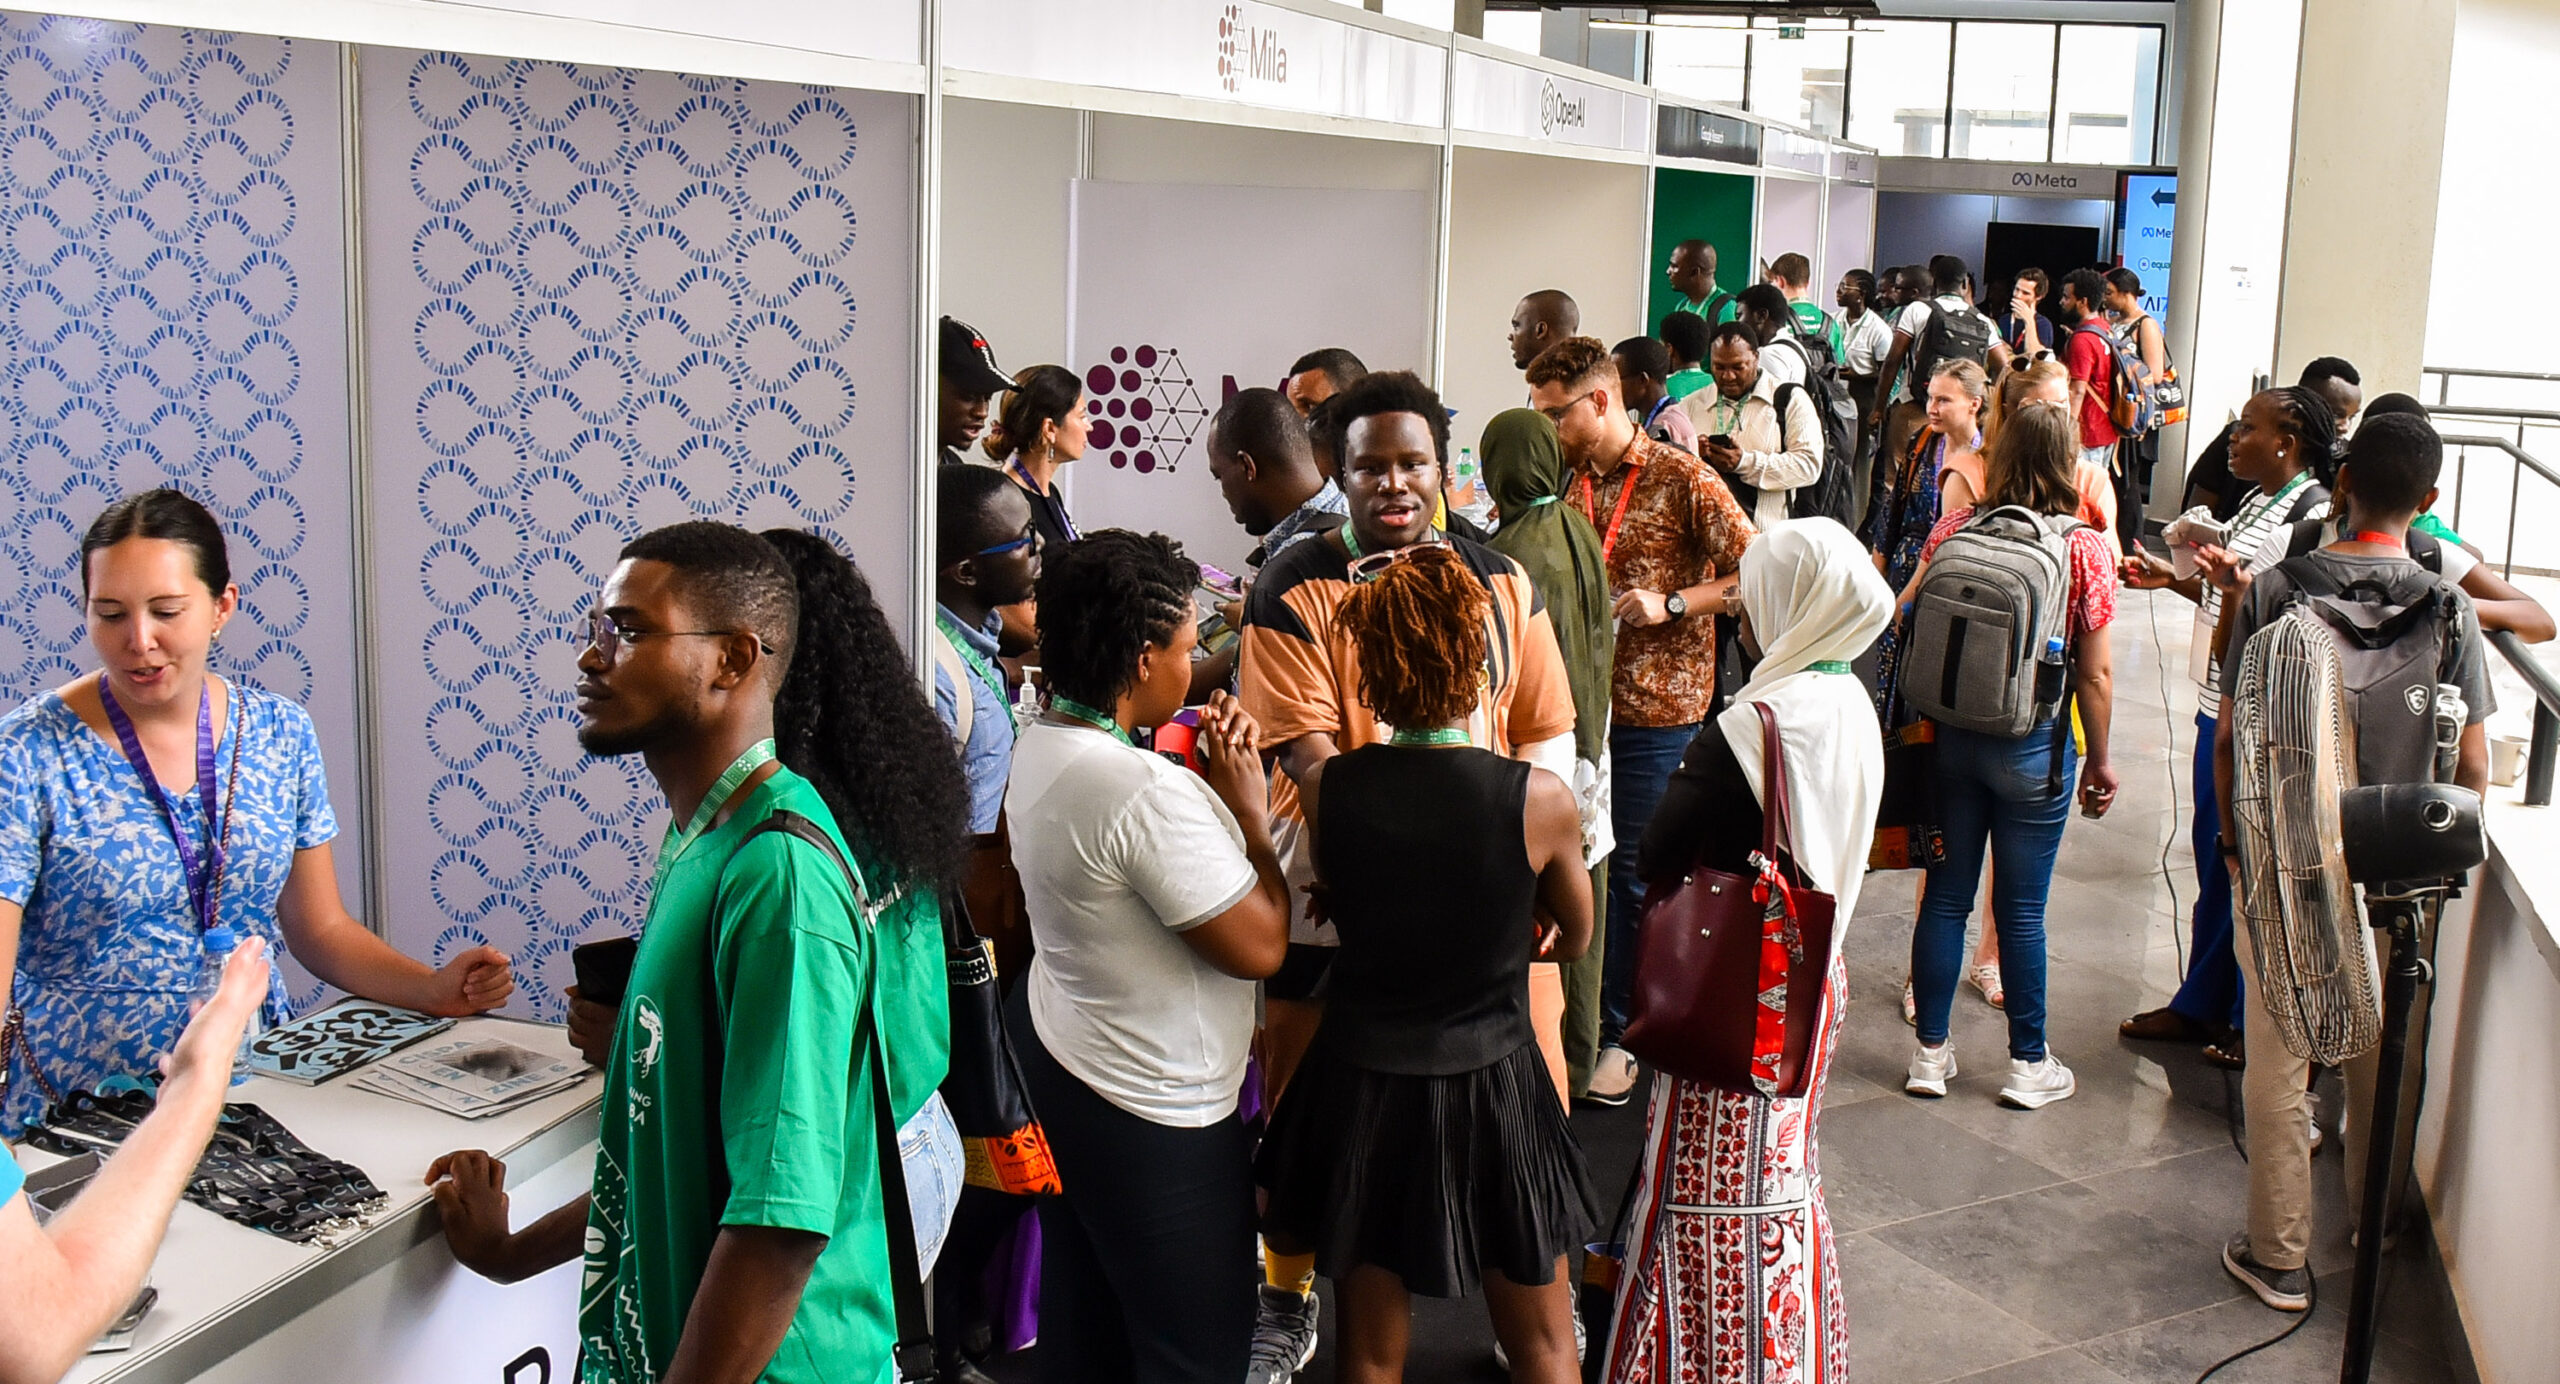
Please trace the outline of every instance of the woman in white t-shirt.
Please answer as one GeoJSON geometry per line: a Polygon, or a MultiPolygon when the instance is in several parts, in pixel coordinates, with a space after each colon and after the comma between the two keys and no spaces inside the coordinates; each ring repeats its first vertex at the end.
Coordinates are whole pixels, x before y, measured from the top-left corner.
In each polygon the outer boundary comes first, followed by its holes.
{"type": "Polygon", "coordinates": [[[1042,1205],[1041,1355],[1052,1378],[1160,1381],[1243,1378],[1256,1317],[1255,1210],[1248,1137],[1236,1110],[1255,1020],[1256,981],[1279,968],[1287,947],[1287,889],[1267,832],[1265,783],[1252,720],[1224,692],[1215,695],[1199,727],[1205,778],[1132,743],[1182,709],[1196,637],[1190,596],[1200,569],[1165,537],[1107,529],[1047,557],[1036,594],[1049,711],[1025,729],[1016,747],[1005,807],[1037,952],[1013,1000],[1008,1023],[1057,1165],[1064,1194],[1042,1205]]]}

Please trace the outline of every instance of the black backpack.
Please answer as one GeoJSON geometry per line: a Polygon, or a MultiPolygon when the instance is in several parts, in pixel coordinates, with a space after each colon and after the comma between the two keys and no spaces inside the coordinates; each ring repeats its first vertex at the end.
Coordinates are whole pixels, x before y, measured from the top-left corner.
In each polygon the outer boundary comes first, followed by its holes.
{"type": "Polygon", "coordinates": [[[1848,525],[1853,511],[1854,475],[1852,465],[1857,424],[1855,408],[1843,381],[1839,364],[1825,341],[1790,334],[1770,343],[1773,348],[1783,343],[1794,346],[1807,365],[1804,385],[1780,385],[1775,400],[1783,440],[1790,390],[1801,388],[1810,398],[1821,428],[1823,451],[1821,470],[1816,480],[1798,488],[1789,495],[1789,518],[1794,519],[1821,517],[1848,525]]]}
{"type": "MultiPolygon", "coordinates": [[[[2299,557],[2322,548],[2329,541],[2328,520],[2304,519],[2292,524],[2286,552],[2286,558],[2299,557]]],[[[2429,574],[2441,576],[2443,571],[2442,543],[2431,534],[2412,528],[2405,534],[2407,555],[2429,574]]]]}
{"type": "Polygon", "coordinates": [[[1915,398],[1923,397],[1938,365],[1949,360],[1965,360],[1985,365],[1997,329],[1990,319],[1968,303],[1955,310],[1933,297],[1929,302],[1930,316],[1913,353],[1911,394],[1915,398]]]}
{"type": "Polygon", "coordinates": [[[2340,654],[2345,717],[2351,724],[2356,781],[2362,784],[2429,782],[2436,778],[2435,700],[2438,686],[2452,681],[2457,631],[2467,599],[2439,575],[2407,568],[2342,583],[2306,558],[2289,557],[2272,569],[2289,583],[2283,604],[2305,610],[2329,630],[2340,654]]]}

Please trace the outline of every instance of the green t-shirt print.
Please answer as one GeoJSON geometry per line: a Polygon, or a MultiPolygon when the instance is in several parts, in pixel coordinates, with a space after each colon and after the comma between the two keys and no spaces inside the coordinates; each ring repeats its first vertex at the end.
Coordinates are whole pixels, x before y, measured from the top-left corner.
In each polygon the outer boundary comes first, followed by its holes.
{"type": "Polygon", "coordinates": [[[581,1305],[584,1381],[654,1381],[667,1369],[720,1227],[757,1224],[828,1236],[789,1331],[762,1378],[875,1384],[890,1378],[894,1323],[872,1106],[873,1072],[861,1023],[872,993],[872,967],[881,967],[879,1018],[892,1069],[892,1111],[903,1124],[922,1104],[947,1069],[947,1018],[939,917],[931,901],[900,900],[866,933],[839,870],[815,848],[774,832],[740,845],[773,810],[791,809],[836,832],[826,804],[803,778],[781,769],[678,859],[653,898],[606,1072],[581,1305]]]}

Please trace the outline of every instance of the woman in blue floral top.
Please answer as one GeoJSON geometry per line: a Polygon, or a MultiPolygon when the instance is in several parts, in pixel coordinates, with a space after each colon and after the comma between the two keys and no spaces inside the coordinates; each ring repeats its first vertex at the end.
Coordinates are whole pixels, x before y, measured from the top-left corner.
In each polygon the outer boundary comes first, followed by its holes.
{"type": "MultiPolygon", "coordinates": [[[[451,1016],[498,1006],[514,989],[508,958],[488,946],[465,947],[438,969],[401,955],[346,912],[329,845],[337,833],[313,722],[298,704],[208,673],[207,655],[238,602],[219,525],[198,503],[173,490],[158,490],[117,501],[91,526],[80,548],[89,633],[103,670],[31,699],[0,719],[0,968],[11,1002],[0,1031],[0,1135],[15,1136],[57,1096],[119,1074],[148,1074],[184,1028],[207,927],[219,924],[288,949],[319,979],[365,998],[451,1016]]],[[[280,975],[269,982],[268,1018],[288,1017],[280,975]]]]}

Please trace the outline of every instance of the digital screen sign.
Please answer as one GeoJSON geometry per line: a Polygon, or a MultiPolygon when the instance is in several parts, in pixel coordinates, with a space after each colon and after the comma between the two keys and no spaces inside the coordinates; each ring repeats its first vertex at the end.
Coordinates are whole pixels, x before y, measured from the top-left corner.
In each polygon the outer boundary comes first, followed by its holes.
{"type": "Polygon", "coordinates": [[[2178,178],[2175,173],[2120,173],[2116,223],[2118,264],[2133,270],[2143,283],[2142,306],[2146,312],[2165,321],[2169,292],[2178,178]]]}

